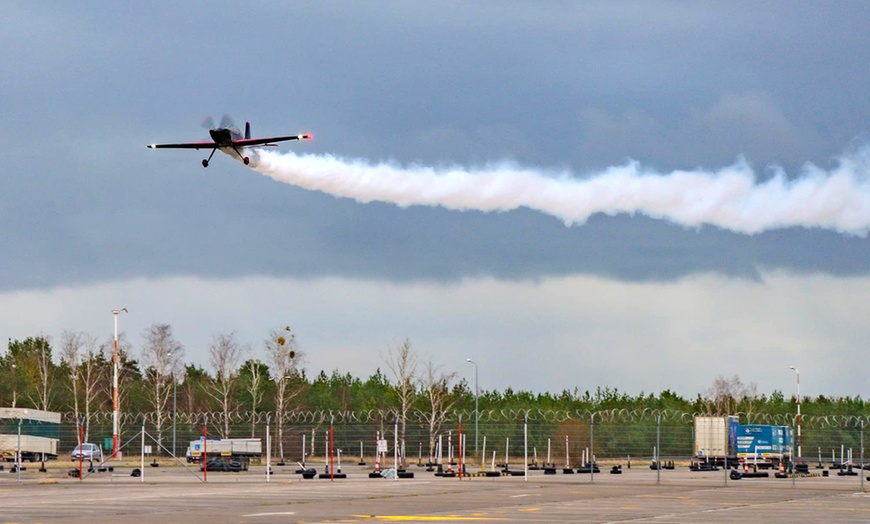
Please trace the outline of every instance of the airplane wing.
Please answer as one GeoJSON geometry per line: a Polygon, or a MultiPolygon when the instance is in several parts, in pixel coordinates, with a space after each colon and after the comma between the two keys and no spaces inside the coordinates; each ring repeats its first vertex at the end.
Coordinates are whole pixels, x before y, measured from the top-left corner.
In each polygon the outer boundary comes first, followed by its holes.
{"type": "Polygon", "coordinates": [[[241,147],[247,147],[259,145],[265,145],[280,142],[294,140],[307,140],[311,139],[311,134],[304,134],[302,135],[298,135],[277,137],[246,139],[234,140],[233,145],[241,147]]]}
{"type": "Polygon", "coordinates": [[[197,142],[189,143],[167,144],[150,144],[145,147],[155,149],[160,148],[191,149],[213,149],[219,146],[213,141],[208,142],[197,142]]]}

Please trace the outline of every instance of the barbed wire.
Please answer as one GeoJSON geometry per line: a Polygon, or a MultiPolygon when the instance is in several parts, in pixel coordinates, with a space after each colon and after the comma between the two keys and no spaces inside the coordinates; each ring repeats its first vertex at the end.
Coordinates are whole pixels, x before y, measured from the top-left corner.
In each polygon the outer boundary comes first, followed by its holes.
{"type": "MultiPolygon", "coordinates": [[[[257,412],[238,410],[225,413],[220,411],[182,412],[163,411],[139,412],[119,412],[119,424],[126,426],[140,424],[145,420],[148,424],[171,423],[174,416],[176,423],[192,425],[209,423],[235,425],[246,424],[263,425],[268,421],[272,424],[295,425],[352,425],[393,424],[401,419],[399,410],[393,409],[374,409],[370,410],[292,410],[281,415],[275,412],[257,412]]],[[[556,425],[576,423],[605,424],[691,424],[696,416],[726,416],[719,414],[648,408],[638,409],[579,410],[547,410],[534,408],[530,409],[496,409],[482,410],[476,415],[474,410],[456,410],[446,414],[445,423],[453,424],[458,421],[477,421],[484,424],[522,424],[526,421],[539,425],[556,425]]],[[[870,425],[870,415],[833,415],[801,415],[801,426],[808,428],[859,428],[870,425]]],[[[739,412],[735,414],[743,423],[788,426],[796,425],[796,414],[747,413],[739,412]]],[[[427,424],[433,414],[419,410],[410,410],[406,416],[406,422],[412,424],[427,424]]],[[[100,411],[88,414],[90,424],[110,424],[113,420],[113,412],[100,411]]],[[[77,418],[74,412],[61,413],[61,422],[65,424],[76,424],[77,418]]],[[[79,420],[85,416],[80,413],[79,420]]]]}

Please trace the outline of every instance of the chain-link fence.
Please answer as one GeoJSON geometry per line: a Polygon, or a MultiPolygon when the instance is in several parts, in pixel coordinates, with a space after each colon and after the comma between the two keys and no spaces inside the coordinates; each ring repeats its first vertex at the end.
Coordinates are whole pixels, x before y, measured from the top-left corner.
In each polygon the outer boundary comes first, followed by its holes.
{"type": "MultiPolygon", "coordinates": [[[[378,440],[385,440],[392,458],[394,445],[407,464],[455,460],[462,449],[468,467],[491,469],[509,464],[522,464],[527,455],[529,464],[577,468],[582,462],[623,463],[630,461],[653,461],[657,455],[663,463],[688,464],[696,458],[693,425],[695,414],[652,410],[633,411],[621,410],[586,412],[508,410],[452,413],[440,420],[429,413],[413,411],[403,418],[390,409],[359,412],[300,411],[285,414],[283,420],[274,413],[160,413],[123,413],[118,417],[123,455],[138,456],[142,451],[142,439],[130,439],[144,428],[149,437],[145,444],[153,456],[184,456],[191,442],[203,438],[261,438],[264,453],[267,428],[271,435],[271,456],[288,462],[321,461],[329,456],[331,426],[333,455],[340,453],[347,459],[374,456],[378,440]],[[464,440],[464,448],[459,447],[460,431],[464,440]]],[[[860,465],[862,461],[863,428],[867,425],[867,416],[803,416],[801,423],[800,461],[814,465],[860,465]]],[[[25,435],[40,435],[58,439],[57,456],[67,458],[80,439],[98,444],[107,453],[112,447],[113,414],[100,412],[86,418],[64,413],[59,427],[32,422],[23,424],[22,431],[25,435]]],[[[795,418],[753,414],[752,423],[794,426],[795,418]]],[[[0,432],[8,435],[17,432],[17,423],[6,420],[0,432]]]]}

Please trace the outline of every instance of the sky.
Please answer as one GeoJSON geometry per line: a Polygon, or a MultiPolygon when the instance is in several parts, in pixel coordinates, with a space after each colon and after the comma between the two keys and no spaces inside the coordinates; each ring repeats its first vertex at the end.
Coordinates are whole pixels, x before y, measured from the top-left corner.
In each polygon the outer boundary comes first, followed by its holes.
{"type": "Polygon", "coordinates": [[[12,340],[79,330],[107,340],[113,329],[112,309],[127,307],[119,326],[138,352],[149,325],[168,322],[185,348],[185,360],[209,368],[208,348],[215,334],[234,332],[253,358],[265,359],[263,343],[272,328],[293,327],[310,376],[334,370],[364,378],[385,365],[387,353],[408,338],[420,357],[473,384],[475,359],[481,388],[560,392],[608,387],[633,394],[670,390],[691,398],[706,391],[717,376],[738,376],[762,393],[795,391],[794,366],[801,371],[802,395],[869,396],[866,306],[870,301],[870,134],[869,5],[865,2],[377,2],[223,3],[9,2],[0,21],[3,168],[0,178],[0,336],[12,340]],[[252,125],[254,137],[312,133],[315,138],[257,152],[250,168],[220,153],[203,169],[206,151],[148,150],[146,144],[208,140],[202,119],[225,114],[252,125]]]}

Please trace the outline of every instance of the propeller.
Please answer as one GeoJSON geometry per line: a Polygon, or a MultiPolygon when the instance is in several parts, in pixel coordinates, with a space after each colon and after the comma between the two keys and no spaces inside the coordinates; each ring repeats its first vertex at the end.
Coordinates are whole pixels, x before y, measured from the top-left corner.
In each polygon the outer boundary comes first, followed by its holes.
{"type": "Polygon", "coordinates": [[[220,124],[220,128],[234,128],[236,127],[232,117],[226,114],[224,114],[221,119],[220,124]]]}
{"type": "Polygon", "coordinates": [[[201,127],[211,130],[220,129],[237,129],[237,128],[232,118],[228,115],[224,114],[221,119],[219,124],[216,126],[213,118],[210,116],[205,117],[201,123],[201,127]]]}

